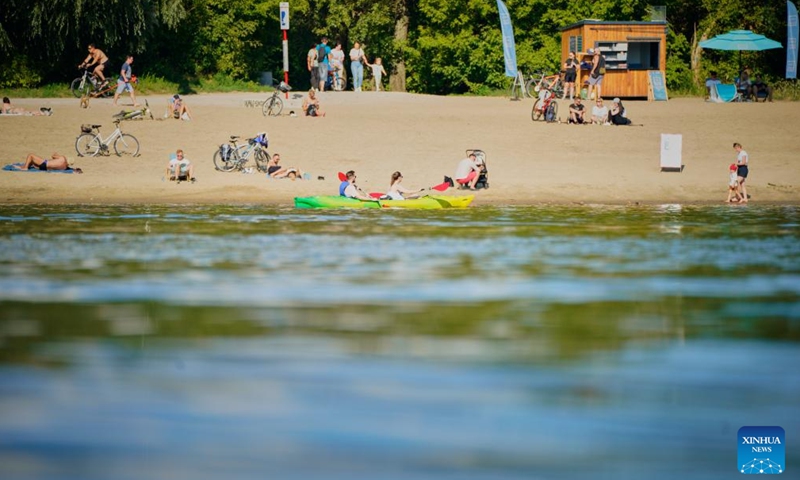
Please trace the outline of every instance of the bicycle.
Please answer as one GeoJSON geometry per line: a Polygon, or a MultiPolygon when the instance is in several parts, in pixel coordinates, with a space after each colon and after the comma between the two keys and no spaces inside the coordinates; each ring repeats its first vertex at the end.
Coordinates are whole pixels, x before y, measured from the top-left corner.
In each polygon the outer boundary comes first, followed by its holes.
{"type": "Polygon", "coordinates": [[[544,72],[537,72],[529,77],[525,85],[525,90],[529,97],[537,97],[537,91],[536,87],[545,88],[558,97],[562,97],[564,92],[564,83],[560,73],[549,75],[545,75],[544,72]]]}
{"type": "Polygon", "coordinates": [[[87,156],[94,157],[101,153],[104,155],[110,155],[109,150],[113,140],[114,150],[117,156],[129,156],[134,157],[138,156],[139,150],[139,142],[134,136],[121,132],[119,124],[121,120],[119,119],[113,121],[117,129],[105,140],[102,137],[99,130],[102,125],[81,125],[82,134],[77,137],[75,145],[79,157],[87,156]]]}
{"type": "Polygon", "coordinates": [[[555,121],[557,118],[558,106],[554,92],[547,90],[547,95],[543,98],[537,98],[533,106],[531,114],[532,121],[544,120],[547,121],[555,121]],[[541,106],[539,107],[540,102],[541,102],[541,106]]]}
{"type": "Polygon", "coordinates": [[[289,85],[282,81],[281,81],[271,96],[264,103],[262,107],[262,112],[263,116],[279,116],[283,108],[283,101],[280,97],[280,93],[287,93],[292,90],[289,85]]]}
{"type": "Polygon", "coordinates": [[[331,86],[334,91],[343,91],[346,86],[346,81],[344,77],[340,75],[340,70],[336,68],[332,68],[329,73],[329,79],[327,83],[331,86]]]}
{"type": "MultiPolygon", "coordinates": [[[[92,71],[88,68],[86,68],[81,76],[76,78],[71,82],[70,87],[72,93],[76,98],[80,98],[91,93],[101,92],[99,93],[105,97],[109,97],[113,95],[114,89],[103,88],[103,85],[92,71]]],[[[110,85],[110,81],[105,84],[110,85]]]]}
{"type": "Polygon", "coordinates": [[[221,145],[216,151],[213,157],[213,161],[216,169],[223,172],[229,172],[235,170],[243,170],[251,154],[252,154],[258,171],[263,172],[267,172],[267,165],[271,158],[266,149],[268,142],[266,133],[262,133],[253,138],[247,139],[247,145],[238,145],[236,141],[241,137],[237,136],[230,136],[229,143],[221,145]]]}

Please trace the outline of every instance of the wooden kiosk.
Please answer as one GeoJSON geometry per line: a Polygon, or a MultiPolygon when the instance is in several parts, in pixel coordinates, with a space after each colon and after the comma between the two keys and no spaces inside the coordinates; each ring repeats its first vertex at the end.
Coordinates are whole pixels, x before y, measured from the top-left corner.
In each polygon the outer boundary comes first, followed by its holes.
{"type": "MultiPolygon", "coordinates": [[[[666,39],[667,25],[666,21],[626,22],[591,20],[587,19],[562,28],[562,65],[570,51],[575,51],[579,61],[591,64],[591,57],[586,52],[590,49],[599,49],[606,61],[606,74],[602,83],[602,97],[649,97],[648,71],[657,70],[665,76],[666,60],[666,39]]],[[[588,79],[589,69],[580,69],[575,87],[582,89],[588,79]]]]}

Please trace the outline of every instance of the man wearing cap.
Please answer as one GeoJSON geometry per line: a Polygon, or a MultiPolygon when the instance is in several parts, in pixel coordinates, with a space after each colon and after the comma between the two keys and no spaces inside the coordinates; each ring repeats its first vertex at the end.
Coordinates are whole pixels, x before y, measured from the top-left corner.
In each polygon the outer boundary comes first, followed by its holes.
{"type": "Polygon", "coordinates": [[[597,99],[601,98],[601,87],[605,71],[605,65],[606,67],[605,59],[600,53],[599,49],[589,49],[587,53],[593,56],[591,69],[589,74],[588,85],[589,83],[588,99],[597,99]],[[594,89],[594,96],[592,96],[592,91],[594,89]]]}
{"type": "Polygon", "coordinates": [[[170,100],[170,103],[168,107],[168,115],[164,116],[171,116],[176,119],[191,120],[191,116],[188,110],[188,107],[183,103],[182,99],[179,94],[175,94],[170,100]]]}

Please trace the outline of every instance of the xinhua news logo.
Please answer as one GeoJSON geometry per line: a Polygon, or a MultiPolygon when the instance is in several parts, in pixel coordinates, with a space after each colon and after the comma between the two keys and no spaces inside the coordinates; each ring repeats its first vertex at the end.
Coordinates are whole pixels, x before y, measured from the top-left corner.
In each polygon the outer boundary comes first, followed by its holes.
{"type": "Polygon", "coordinates": [[[781,474],[786,470],[785,459],[785,432],[783,428],[776,426],[746,426],[739,429],[737,438],[738,444],[738,470],[743,474],[781,474]]]}

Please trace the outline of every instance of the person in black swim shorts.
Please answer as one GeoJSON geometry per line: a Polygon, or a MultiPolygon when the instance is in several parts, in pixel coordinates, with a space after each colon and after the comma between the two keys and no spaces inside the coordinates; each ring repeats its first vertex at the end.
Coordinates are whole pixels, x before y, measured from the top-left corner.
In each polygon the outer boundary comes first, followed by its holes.
{"type": "Polygon", "coordinates": [[[737,177],[739,184],[739,193],[741,197],[740,203],[748,203],[748,197],[745,182],[749,172],[748,163],[749,165],[749,156],[747,152],[743,150],[742,145],[738,142],[733,144],[733,148],[737,153],[736,163],[737,169],[737,177]]]}

